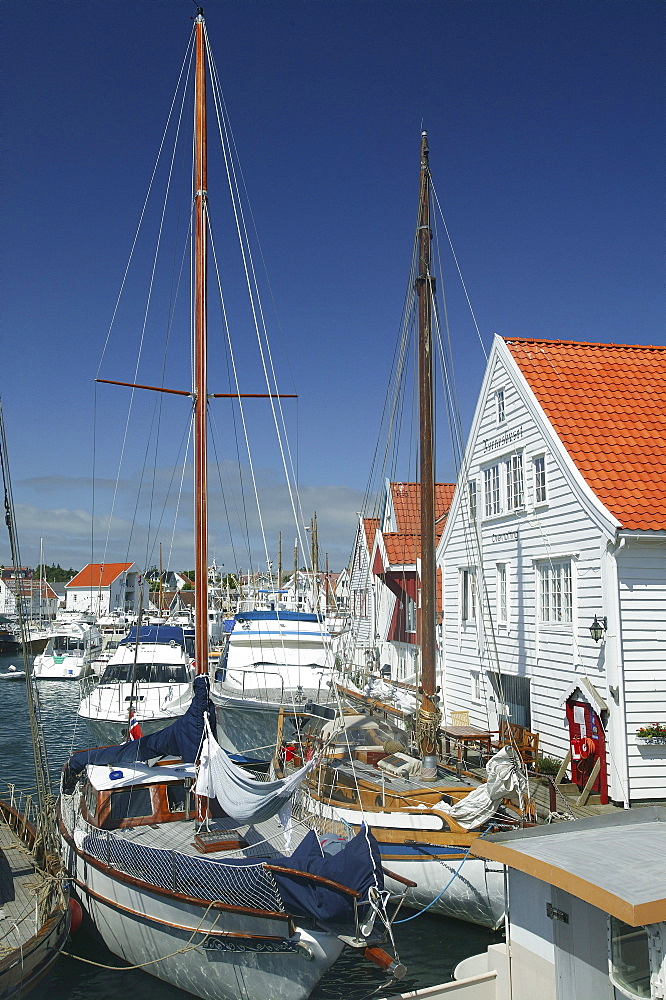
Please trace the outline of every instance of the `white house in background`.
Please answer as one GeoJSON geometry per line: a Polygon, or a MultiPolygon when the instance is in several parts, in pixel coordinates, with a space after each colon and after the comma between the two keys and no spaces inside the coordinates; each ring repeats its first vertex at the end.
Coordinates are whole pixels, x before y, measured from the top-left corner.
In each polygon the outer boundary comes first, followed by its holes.
{"type": "Polygon", "coordinates": [[[54,619],[58,610],[59,600],[58,595],[49,583],[33,576],[33,571],[28,569],[19,569],[18,574],[12,569],[3,569],[0,578],[0,614],[14,615],[18,614],[18,595],[20,595],[22,613],[25,618],[34,619],[54,619]]]}
{"type": "Polygon", "coordinates": [[[93,613],[98,616],[109,614],[117,610],[125,613],[134,614],[138,612],[140,591],[143,591],[143,607],[148,609],[149,599],[149,583],[134,567],[134,563],[106,563],[104,564],[87,564],[66,586],[66,611],[93,613]]]}
{"type": "Polygon", "coordinates": [[[572,777],[580,786],[599,761],[599,773],[594,788],[601,796],[623,804],[666,797],[666,742],[645,745],[636,736],[638,728],[666,718],[666,348],[495,338],[471,429],[462,472],[437,556],[443,575],[444,643],[440,666],[446,709],[469,709],[473,723],[495,729],[503,707],[510,721],[540,733],[540,750],[562,758],[572,749],[572,777]],[[595,618],[601,625],[599,642],[590,635],[595,618]]]}

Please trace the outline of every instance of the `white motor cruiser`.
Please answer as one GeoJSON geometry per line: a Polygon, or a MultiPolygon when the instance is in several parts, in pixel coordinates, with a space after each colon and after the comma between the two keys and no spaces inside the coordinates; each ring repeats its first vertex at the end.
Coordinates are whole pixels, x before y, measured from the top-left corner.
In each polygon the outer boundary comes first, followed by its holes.
{"type": "Polygon", "coordinates": [[[321,618],[315,614],[273,609],[241,612],[235,615],[234,625],[219,664],[214,670],[211,697],[216,706],[220,743],[230,751],[239,753],[271,751],[275,744],[280,708],[285,716],[294,711],[303,712],[308,702],[322,703],[329,700],[332,662],[331,638],[321,618]]]}
{"type": "Polygon", "coordinates": [[[101,678],[91,677],[84,681],[78,715],[84,719],[91,735],[102,743],[117,743],[127,738],[131,710],[143,735],[160,730],[186,711],[192,696],[194,631],[190,629],[163,625],[141,627],[138,638],[136,628],[131,629],[129,635],[121,640],[107,663],[101,678]]]}
{"type": "Polygon", "coordinates": [[[78,680],[90,672],[92,662],[101,651],[101,633],[96,625],[82,620],[71,620],[55,626],[48,637],[44,651],[36,656],[33,669],[35,678],[39,680],[78,680]]]}

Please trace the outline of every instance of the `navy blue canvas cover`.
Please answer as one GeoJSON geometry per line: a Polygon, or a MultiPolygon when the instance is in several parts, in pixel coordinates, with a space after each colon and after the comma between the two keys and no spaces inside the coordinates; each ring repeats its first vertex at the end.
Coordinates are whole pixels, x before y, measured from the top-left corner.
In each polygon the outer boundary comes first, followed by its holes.
{"type": "MultiPolygon", "coordinates": [[[[324,855],[314,831],[310,831],[291,856],[280,863],[291,870],[290,875],[273,872],[286,910],[294,915],[315,917],[322,927],[335,932],[348,931],[354,919],[354,904],[351,896],[299,877],[299,872],[308,872],[342,884],[360,893],[358,902],[367,904],[369,887],[376,885],[382,891],[384,885],[379,845],[369,829],[363,826],[358,834],[335,855],[324,855]]],[[[360,908],[361,917],[367,912],[365,907],[360,908]]]]}
{"type": "Polygon", "coordinates": [[[185,714],[166,728],[133,741],[110,747],[81,751],[72,755],[65,766],[73,778],[82,772],[88,764],[130,764],[167,756],[180,758],[187,763],[194,763],[198,756],[204,728],[203,717],[207,713],[212,732],[216,733],[215,712],[209,697],[209,677],[203,674],[195,677],[193,684],[194,691],[192,701],[185,714]]]}
{"type": "MultiPolygon", "coordinates": [[[[180,626],[158,625],[143,625],[139,631],[139,643],[148,643],[167,644],[173,642],[183,647],[185,646],[185,635],[194,636],[193,628],[184,628],[180,626]]],[[[132,644],[137,643],[137,627],[133,626],[126,637],[121,640],[119,645],[132,644]]]]}

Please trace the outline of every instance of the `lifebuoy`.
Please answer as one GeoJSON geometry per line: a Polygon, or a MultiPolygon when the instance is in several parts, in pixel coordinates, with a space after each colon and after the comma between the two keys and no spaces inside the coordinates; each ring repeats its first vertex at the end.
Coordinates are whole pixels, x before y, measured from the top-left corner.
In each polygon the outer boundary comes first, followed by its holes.
{"type": "Polygon", "coordinates": [[[584,737],[581,739],[579,752],[581,759],[586,759],[596,754],[596,745],[594,740],[589,737],[584,737]]]}

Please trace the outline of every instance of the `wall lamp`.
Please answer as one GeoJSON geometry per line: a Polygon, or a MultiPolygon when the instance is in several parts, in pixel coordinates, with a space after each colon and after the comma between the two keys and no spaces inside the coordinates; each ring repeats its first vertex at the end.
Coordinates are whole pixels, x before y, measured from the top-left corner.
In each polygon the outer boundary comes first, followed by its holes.
{"type": "Polygon", "coordinates": [[[595,614],[593,622],[590,626],[590,635],[597,644],[603,638],[608,626],[607,623],[607,617],[598,618],[596,614],[595,614]]]}

